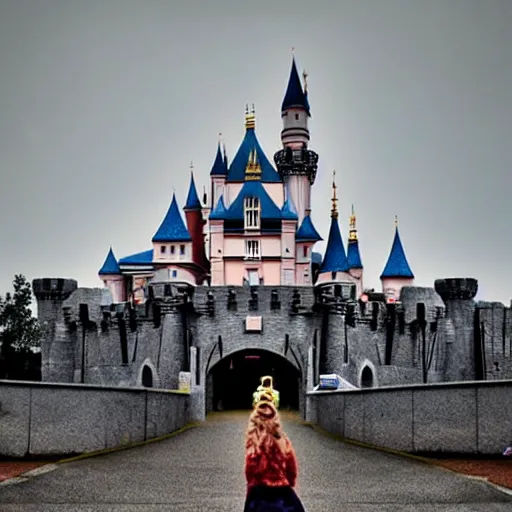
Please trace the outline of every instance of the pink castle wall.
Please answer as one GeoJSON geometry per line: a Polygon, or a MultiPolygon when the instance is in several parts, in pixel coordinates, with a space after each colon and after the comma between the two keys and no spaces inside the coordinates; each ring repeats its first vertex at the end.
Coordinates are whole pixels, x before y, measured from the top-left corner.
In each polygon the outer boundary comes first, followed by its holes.
{"type": "Polygon", "coordinates": [[[399,301],[401,289],[405,286],[413,286],[415,280],[412,278],[394,277],[396,278],[385,278],[381,279],[382,287],[382,292],[387,296],[399,301]]]}
{"type": "Polygon", "coordinates": [[[154,243],[153,246],[154,251],[153,254],[153,262],[163,263],[170,262],[192,262],[192,242],[176,242],[172,243],[168,243],[154,243]],[[185,252],[182,256],[180,253],[180,248],[181,244],[185,246],[185,252]],[[160,251],[162,246],[166,248],[165,254],[160,251]],[[171,254],[171,246],[174,246],[174,254],[171,254]]]}

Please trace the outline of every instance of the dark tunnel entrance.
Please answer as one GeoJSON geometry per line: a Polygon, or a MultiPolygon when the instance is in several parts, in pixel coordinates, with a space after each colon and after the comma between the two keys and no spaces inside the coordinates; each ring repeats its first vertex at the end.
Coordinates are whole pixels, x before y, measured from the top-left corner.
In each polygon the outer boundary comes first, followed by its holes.
{"type": "Polygon", "coordinates": [[[280,392],[280,409],[299,410],[299,395],[301,388],[301,374],[285,357],[263,350],[244,350],[231,355],[220,361],[210,370],[207,381],[207,411],[240,410],[252,409],[252,395],[260,384],[260,377],[268,375],[273,376],[274,388],[280,392]]]}

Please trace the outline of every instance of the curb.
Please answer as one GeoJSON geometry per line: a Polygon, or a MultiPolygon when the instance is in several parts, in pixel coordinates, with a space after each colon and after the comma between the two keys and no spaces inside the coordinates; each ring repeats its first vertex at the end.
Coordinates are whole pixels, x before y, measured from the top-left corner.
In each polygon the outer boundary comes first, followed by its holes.
{"type": "Polygon", "coordinates": [[[58,469],[59,465],[86,459],[118,452],[147,445],[174,437],[190,429],[198,427],[200,423],[190,423],[177,430],[161,436],[143,441],[130,443],[121,446],[88,452],[75,456],[61,459],[53,463],[47,463],[35,469],[24,472],[18,475],[0,482],[0,487],[12,485],[25,482],[30,479],[58,469]]]}
{"type": "Polygon", "coordinates": [[[489,481],[488,477],[482,477],[468,474],[454,470],[438,464],[430,458],[428,458],[389,448],[373,445],[359,441],[345,438],[337,434],[334,434],[313,423],[300,420],[300,422],[303,426],[308,427],[325,436],[345,444],[356,446],[381,452],[416,461],[436,468],[442,470],[473,480],[479,481],[484,483],[507,495],[512,496],[512,489],[504,487],[489,481]]]}

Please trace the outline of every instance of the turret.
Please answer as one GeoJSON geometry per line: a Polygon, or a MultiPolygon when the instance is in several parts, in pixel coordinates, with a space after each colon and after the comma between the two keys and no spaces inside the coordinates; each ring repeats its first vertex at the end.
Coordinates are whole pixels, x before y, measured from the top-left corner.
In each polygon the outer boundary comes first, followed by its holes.
{"type": "Polygon", "coordinates": [[[408,262],[403,248],[398,229],[398,221],[395,215],[395,234],[391,250],[385,267],[380,277],[382,284],[382,290],[389,302],[393,302],[399,299],[402,287],[407,286],[412,286],[414,282],[414,276],[408,262]]]}
{"type": "Polygon", "coordinates": [[[330,230],[325,254],[321,265],[317,283],[328,281],[352,281],[349,273],[349,265],[344,247],[342,238],[338,222],[337,200],[335,179],[335,172],[333,172],[333,180],[332,189],[333,189],[330,230]]]}
{"type": "Polygon", "coordinates": [[[308,148],[310,138],[308,124],[308,120],[311,115],[307,90],[306,74],[304,71],[304,89],[301,83],[294,58],[293,61],[287,88],[281,109],[281,116],[283,120],[283,128],[281,135],[283,149],[275,153],[274,160],[280,175],[285,185],[285,198],[291,197],[297,209],[299,226],[310,208],[310,188],[316,178],[318,154],[308,148]]]}
{"type": "Polygon", "coordinates": [[[185,280],[195,283],[200,279],[199,270],[192,260],[192,238],[184,222],[178,206],[175,194],[173,194],[172,202],[160,226],[152,239],[153,245],[153,263],[158,275],[157,280],[161,280],[176,279],[185,280]]]}
{"type": "Polygon", "coordinates": [[[191,258],[193,263],[206,271],[208,270],[208,261],[205,253],[204,230],[204,223],[202,212],[202,205],[198,195],[194,179],[193,171],[191,164],[190,184],[186,203],[184,209],[188,231],[192,240],[192,251],[191,258]]]}
{"type": "Polygon", "coordinates": [[[126,296],[125,281],[120,269],[119,264],[113,252],[112,246],[110,249],[102,266],[98,273],[99,277],[104,283],[105,287],[109,289],[113,303],[120,303],[126,301],[126,296]]]}
{"type": "Polygon", "coordinates": [[[222,135],[220,133],[216,156],[210,172],[211,181],[210,206],[212,210],[216,205],[220,197],[224,192],[224,187],[228,171],[226,152],[225,145],[224,148],[221,139],[222,135]]]}
{"type": "Polygon", "coordinates": [[[313,224],[310,213],[308,211],[295,235],[296,245],[296,284],[312,285],[314,281],[313,270],[313,248],[316,242],[323,240],[313,224]]]}
{"type": "Polygon", "coordinates": [[[357,297],[361,296],[363,289],[363,267],[359,249],[358,236],[356,226],[356,217],[353,204],[352,207],[351,214],[349,218],[349,225],[350,227],[348,244],[347,249],[347,257],[349,268],[349,274],[352,278],[354,283],[356,284],[357,292],[357,297]]]}
{"type": "Polygon", "coordinates": [[[282,263],[281,272],[281,285],[298,284],[303,284],[298,282],[297,281],[296,251],[295,250],[295,235],[297,228],[297,220],[298,218],[295,206],[291,200],[291,198],[287,198],[281,210],[282,221],[281,222],[282,227],[281,248],[282,263]],[[289,282],[289,278],[286,276],[293,276],[293,283],[289,282]]]}
{"type": "Polygon", "coordinates": [[[210,253],[211,273],[211,285],[224,285],[224,219],[227,211],[225,205],[223,195],[221,195],[217,203],[213,209],[209,217],[209,232],[211,247],[210,253]]]}

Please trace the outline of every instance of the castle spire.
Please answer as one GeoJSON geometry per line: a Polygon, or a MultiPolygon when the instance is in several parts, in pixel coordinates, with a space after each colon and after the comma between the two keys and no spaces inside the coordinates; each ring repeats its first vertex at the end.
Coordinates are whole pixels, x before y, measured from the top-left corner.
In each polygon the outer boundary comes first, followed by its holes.
{"type": "Polygon", "coordinates": [[[284,99],[283,100],[281,110],[284,111],[291,108],[296,108],[306,110],[308,117],[310,114],[310,110],[307,98],[307,94],[303,89],[297,68],[294,55],[292,57],[292,65],[288,83],[284,99]]]}
{"type": "Polygon", "coordinates": [[[408,278],[415,278],[407,260],[400,237],[398,227],[398,219],[396,215],[394,220],[395,232],[394,239],[388,259],[384,269],[380,277],[383,278],[399,277],[408,278]]]}
{"type": "Polygon", "coordinates": [[[335,181],[335,176],[336,172],[334,169],[333,174],[332,190],[333,192],[332,197],[331,202],[332,200],[331,218],[337,220],[338,218],[337,201],[338,201],[337,197],[336,192],[337,187],[335,181]]]}
{"type": "Polygon", "coordinates": [[[351,214],[349,218],[349,225],[350,229],[349,236],[349,241],[353,241],[357,242],[358,240],[356,225],[356,217],[353,203],[351,209],[351,214]]]}
{"type": "Polygon", "coordinates": [[[104,262],[101,268],[98,273],[100,275],[114,275],[121,274],[120,268],[117,260],[115,256],[111,245],[110,249],[104,262]]]}
{"type": "Polygon", "coordinates": [[[176,198],[175,193],[173,193],[172,202],[160,226],[152,239],[152,242],[163,242],[186,241],[190,241],[192,240],[189,232],[184,222],[179,209],[176,198]]]}
{"type": "Polygon", "coordinates": [[[358,238],[356,226],[356,216],[355,214],[354,205],[352,205],[351,212],[349,219],[350,229],[349,236],[349,240],[347,248],[347,258],[350,269],[362,269],[363,267],[360,255],[358,238]]]}
{"type": "Polygon", "coordinates": [[[251,111],[249,111],[249,107],[246,103],[245,120],[245,124],[246,130],[254,130],[255,128],[255,108],[253,103],[252,105],[251,111]]]}
{"type": "Polygon", "coordinates": [[[224,157],[221,149],[221,137],[220,139],[221,134],[219,134],[219,139],[216,156],[215,160],[210,172],[211,177],[212,175],[220,176],[226,176],[228,171],[227,166],[227,160],[225,157],[225,146],[224,149],[224,157]]]}
{"type": "Polygon", "coordinates": [[[191,162],[190,169],[190,182],[188,194],[186,202],[184,209],[192,210],[193,209],[201,209],[201,205],[197,191],[194,178],[193,169],[193,162],[191,162]]]}

